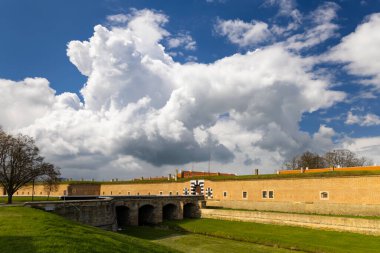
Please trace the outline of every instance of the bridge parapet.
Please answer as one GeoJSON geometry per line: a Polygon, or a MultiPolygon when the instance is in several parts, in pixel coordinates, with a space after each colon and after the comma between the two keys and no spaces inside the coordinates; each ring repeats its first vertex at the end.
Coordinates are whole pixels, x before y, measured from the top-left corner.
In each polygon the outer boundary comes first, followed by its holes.
{"type": "Polygon", "coordinates": [[[126,199],[131,200],[139,200],[148,199],[163,200],[167,200],[192,201],[201,201],[205,199],[203,195],[127,195],[123,196],[121,195],[119,196],[105,196],[106,198],[110,198],[114,200],[126,199]]]}
{"type": "Polygon", "coordinates": [[[85,200],[55,201],[47,202],[28,202],[23,205],[25,206],[53,212],[71,220],[83,223],[89,225],[102,228],[109,230],[114,230],[117,228],[115,222],[116,218],[114,209],[113,204],[111,201],[113,199],[105,198],[107,199],[85,200]]]}

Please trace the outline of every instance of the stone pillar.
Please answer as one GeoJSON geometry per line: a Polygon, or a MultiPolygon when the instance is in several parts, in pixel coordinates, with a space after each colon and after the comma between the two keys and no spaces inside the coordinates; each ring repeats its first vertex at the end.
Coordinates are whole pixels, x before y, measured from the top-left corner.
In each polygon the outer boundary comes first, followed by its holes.
{"type": "Polygon", "coordinates": [[[200,218],[201,216],[201,210],[200,210],[203,204],[203,202],[206,202],[204,201],[197,201],[195,204],[194,217],[196,218],[200,218]]]}
{"type": "Polygon", "coordinates": [[[184,202],[180,201],[177,206],[177,218],[175,219],[179,220],[183,220],[183,203],[184,202]]]}
{"type": "Polygon", "coordinates": [[[163,207],[162,203],[156,203],[158,204],[154,205],[153,222],[156,224],[161,223],[163,220],[163,207]]]}
{"type": "Polygon", "coordinates": [[[130,208],[129,215],[129,221],[128,223],[132,226],[138,226],[138,207],[137,203],[130,203],[132,204],[128,207],[130,208]]]}
{"type": "Polygon", "coordinates": [[[110,217],[113,222],[112,223],[111,230],[115,232],[116,232],[118,228],[117,219],[116,208],[114,204],[109,204],[109,206],[104,208],[106,209],[104,210],[109,210],[110,215],[111,213],[110,217]]]}

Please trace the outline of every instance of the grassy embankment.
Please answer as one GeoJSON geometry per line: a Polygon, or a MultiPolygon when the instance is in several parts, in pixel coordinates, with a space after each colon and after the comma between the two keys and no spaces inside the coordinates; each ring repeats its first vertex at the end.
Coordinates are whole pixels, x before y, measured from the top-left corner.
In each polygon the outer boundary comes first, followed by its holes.
{"type": "Polygon", "coordinates": [[[144,240],[96,228],[75,223],[57,215],[34,209],[23,207],[0,207],[0,252],[35,253],[51,252],[64,253],[113,252],[177,252],[166,247],[144,240]]]}
{"type": "Polygon", "coordinates": [[[287,212],[283,211],[267,210],[250,209],[232,208],[228,208],[221,206],[207,206],[201,208],[208,209],[213,209],[220,210],[233,211],[254,212],[265,212],[270,213],[291,214],[296,214],[308,216],[306,215],[314,215],[332,217],[352,218],[361,219],[379,220],[380,216],[375,216],[355,215],[351,215],[331,214],[322,214],[310,212],[309,213],[297,212],[287,212]]]}
{"type": "Polygon", "coordinates": [[[277,248],[270,246],[261,245],[249,242],[237,241],[224,238],[220,238],[190,233],[173,229],[167,229],[148,227],[128,227],[127,230],[122,231],[121,233],[140,238],[153,241],[160,244],[177,250],[185,253],[192,252],[212,253],[215,252],[242,253],[246,252],[247,253],[253,252],[258,253],[290,253],[290,250],[277,248]]]}
{"type": "Polygon", "coordinates": [[[312,173],[288,174],[272,174],[250,175],[222,176],[204,176],[188,178],[181,178],[177,180],[172,179],[170,180],[166,179],[152,180],[147,179],[139,180],[123,180],[111,182],[107,181],[66,181],[60,183],[62,184],[108,184],[112,185],[123,184],[143,184],[166,183],[185,182],[196,179],[204,179],[214,181],[244,180],[251,180],[258,179],[256,180],[275,179],[281,179],[304,178],[322,178],[339,177],[362,176],[380,175],[380,171],[374,170],[370,171],[335,171],[312,173]]]}
{"type": "Polygon", "coordinates": [[[204,179],[212,181],[219,181],[242,180],[254,180],[277,179],[307,178],[320,178],[339,177],[362,176],[373,176],[380,175],[380,170],[370,170],[366,171],[333,171],[313,173],[287,174],[271,174],[249,175],[243,175],[221,176],[203,176],[187,178],[179,178],[178,180],[172,179],[169,180],[165,178],[156,180],[151,180],[147,178],[135,180],[122,180],[110,182],[111,181],[84,181],[80,180],[66,181],[59,182],[59,184],[86,184],[95,185],[104,184],[108,185],[129,184],[145,184],[164,183],[168,183],[185,182],[196,179],[204,179]]]}
{"type": "Polygon", "coordinates": [[[212,219],[198,219],[194,220],[172,221],[165,223],[170,227],[174,229],[180,229],[192,233],[236,240],[237,241],[249,242],[263,245],[279,247],[280,248],[298,250],[308,252],[322,252],[345,253],[363,253],[361,252],[372,253],[379,252],[380,246],[380,237],[344,232],[340,232],[320,230],[297,227],[241,222],[216,220],[212,219]]]}

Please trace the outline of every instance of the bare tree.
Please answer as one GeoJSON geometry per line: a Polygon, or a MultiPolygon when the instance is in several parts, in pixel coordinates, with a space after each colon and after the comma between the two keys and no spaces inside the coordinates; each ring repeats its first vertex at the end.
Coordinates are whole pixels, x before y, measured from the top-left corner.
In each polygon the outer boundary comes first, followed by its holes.
{"type": "Polygon", "coordinates": [[[298,156],[294,156],[294,157],[289,160],[290,161],[285,161],[283,165],[283,168],[287,170],[295,170],[299,169],[299,163],[298,156]]]}
{"type": "Polygon", "coordinates": [[[349,150],[345,149],[340,149],[338,150],[334,150],[327,152],[324,156],[324,158],[328,167],[352,167],[361,166],[372,165],[372,161],[370,159],[363,157],[358,157],[357,154],[356,154],[349,150]]]}
{"type": "Polygon", "coordinates": [[[307,151],[300,156],[300,167],[312,169],[321,168],[323,168],[325,165],[323,158],[318,154],[307,151]]]}
{"type": "Polygon", "coordinates": [[[325,163],[323,158],[319,155],[317,153],[313,153],[309,151],[307,151],[302,154],[294,157],[289,161],[285,162],[284,166],[288,169],[292,169],[294,170],[303,168],[307,168],[312,169],[321,168],[325,167],[325,163]]]}
{"type": "Polygon", "coordinates": [[[14,193],[23,186],[44,175],[48,175],[52,170],[56,170],[53,165],[45,162],[43,157],[39,155],[39,150],[34,141],[31,137],[24,135],[13,136],[4,132],[0,127],[0,183],[6,191],[8,198],[8,204],[12,203],[12,198],[14,193]]]}
{"type": "Polygon", "coordinates": [[[284,163],[284,168],[293,170],[304,168],[308,167],[310,169],[332,167],[346,167],[367,166],[373,164],[371,160],[364,157],[360,157],[352,151],[344,149],[340,149],[338,150],[333,150],[326,153],[322,156],[318,155],[318,154],[307,151],[300,155],[294,157],[290,160],[284,163]]]}
{"type": "Polygon", "coordinates": [[[59,168],[54,168],[54,165],[53,168],[52,168],[47,171],[47,175],[44,175],[41,179],[42,182],[44,186],[44,189],[48,194],[47,200],[48,198],[49,200],[50,194],[53,190],[54,191],[58,190],[59,177],[60,175],[59,168]]]}

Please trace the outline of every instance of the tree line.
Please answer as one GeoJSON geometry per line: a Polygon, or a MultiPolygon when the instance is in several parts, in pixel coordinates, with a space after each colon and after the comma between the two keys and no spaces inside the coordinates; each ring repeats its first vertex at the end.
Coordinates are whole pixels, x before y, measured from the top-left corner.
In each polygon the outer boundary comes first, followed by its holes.
{"type": "Polygon", "coordinates": [[[34,139],[26,135],[19,134],[17,135],[12,135],[5,132],[0,126],[0,184],[6,192],[8,199],[7,203],[11,205],[13,195],[23,186],[27,184],[32,184],[33,186],[32,195],[34,195],[34,183],[43,183],[48,195],[55,188],[60,176],[60,169],[52,164],[44,161],[44,157],[40,155],[40,151],[36,145],[34,139]]]}
{"type": "Polygon", "coordinates": [[[308,151],[305,152],[299,155],[294,156],[293,158],[285,162],[284,165],[285,169],[292,170],[297,170],[303,168],[303,169],[330,168],[347,167],[368,166],[373,164],[372,160],[368,159],[369,158],[359,156],[355,153],[349,150],[345,149],[338,149],[329,151],[321,155],[308,151]]]}

